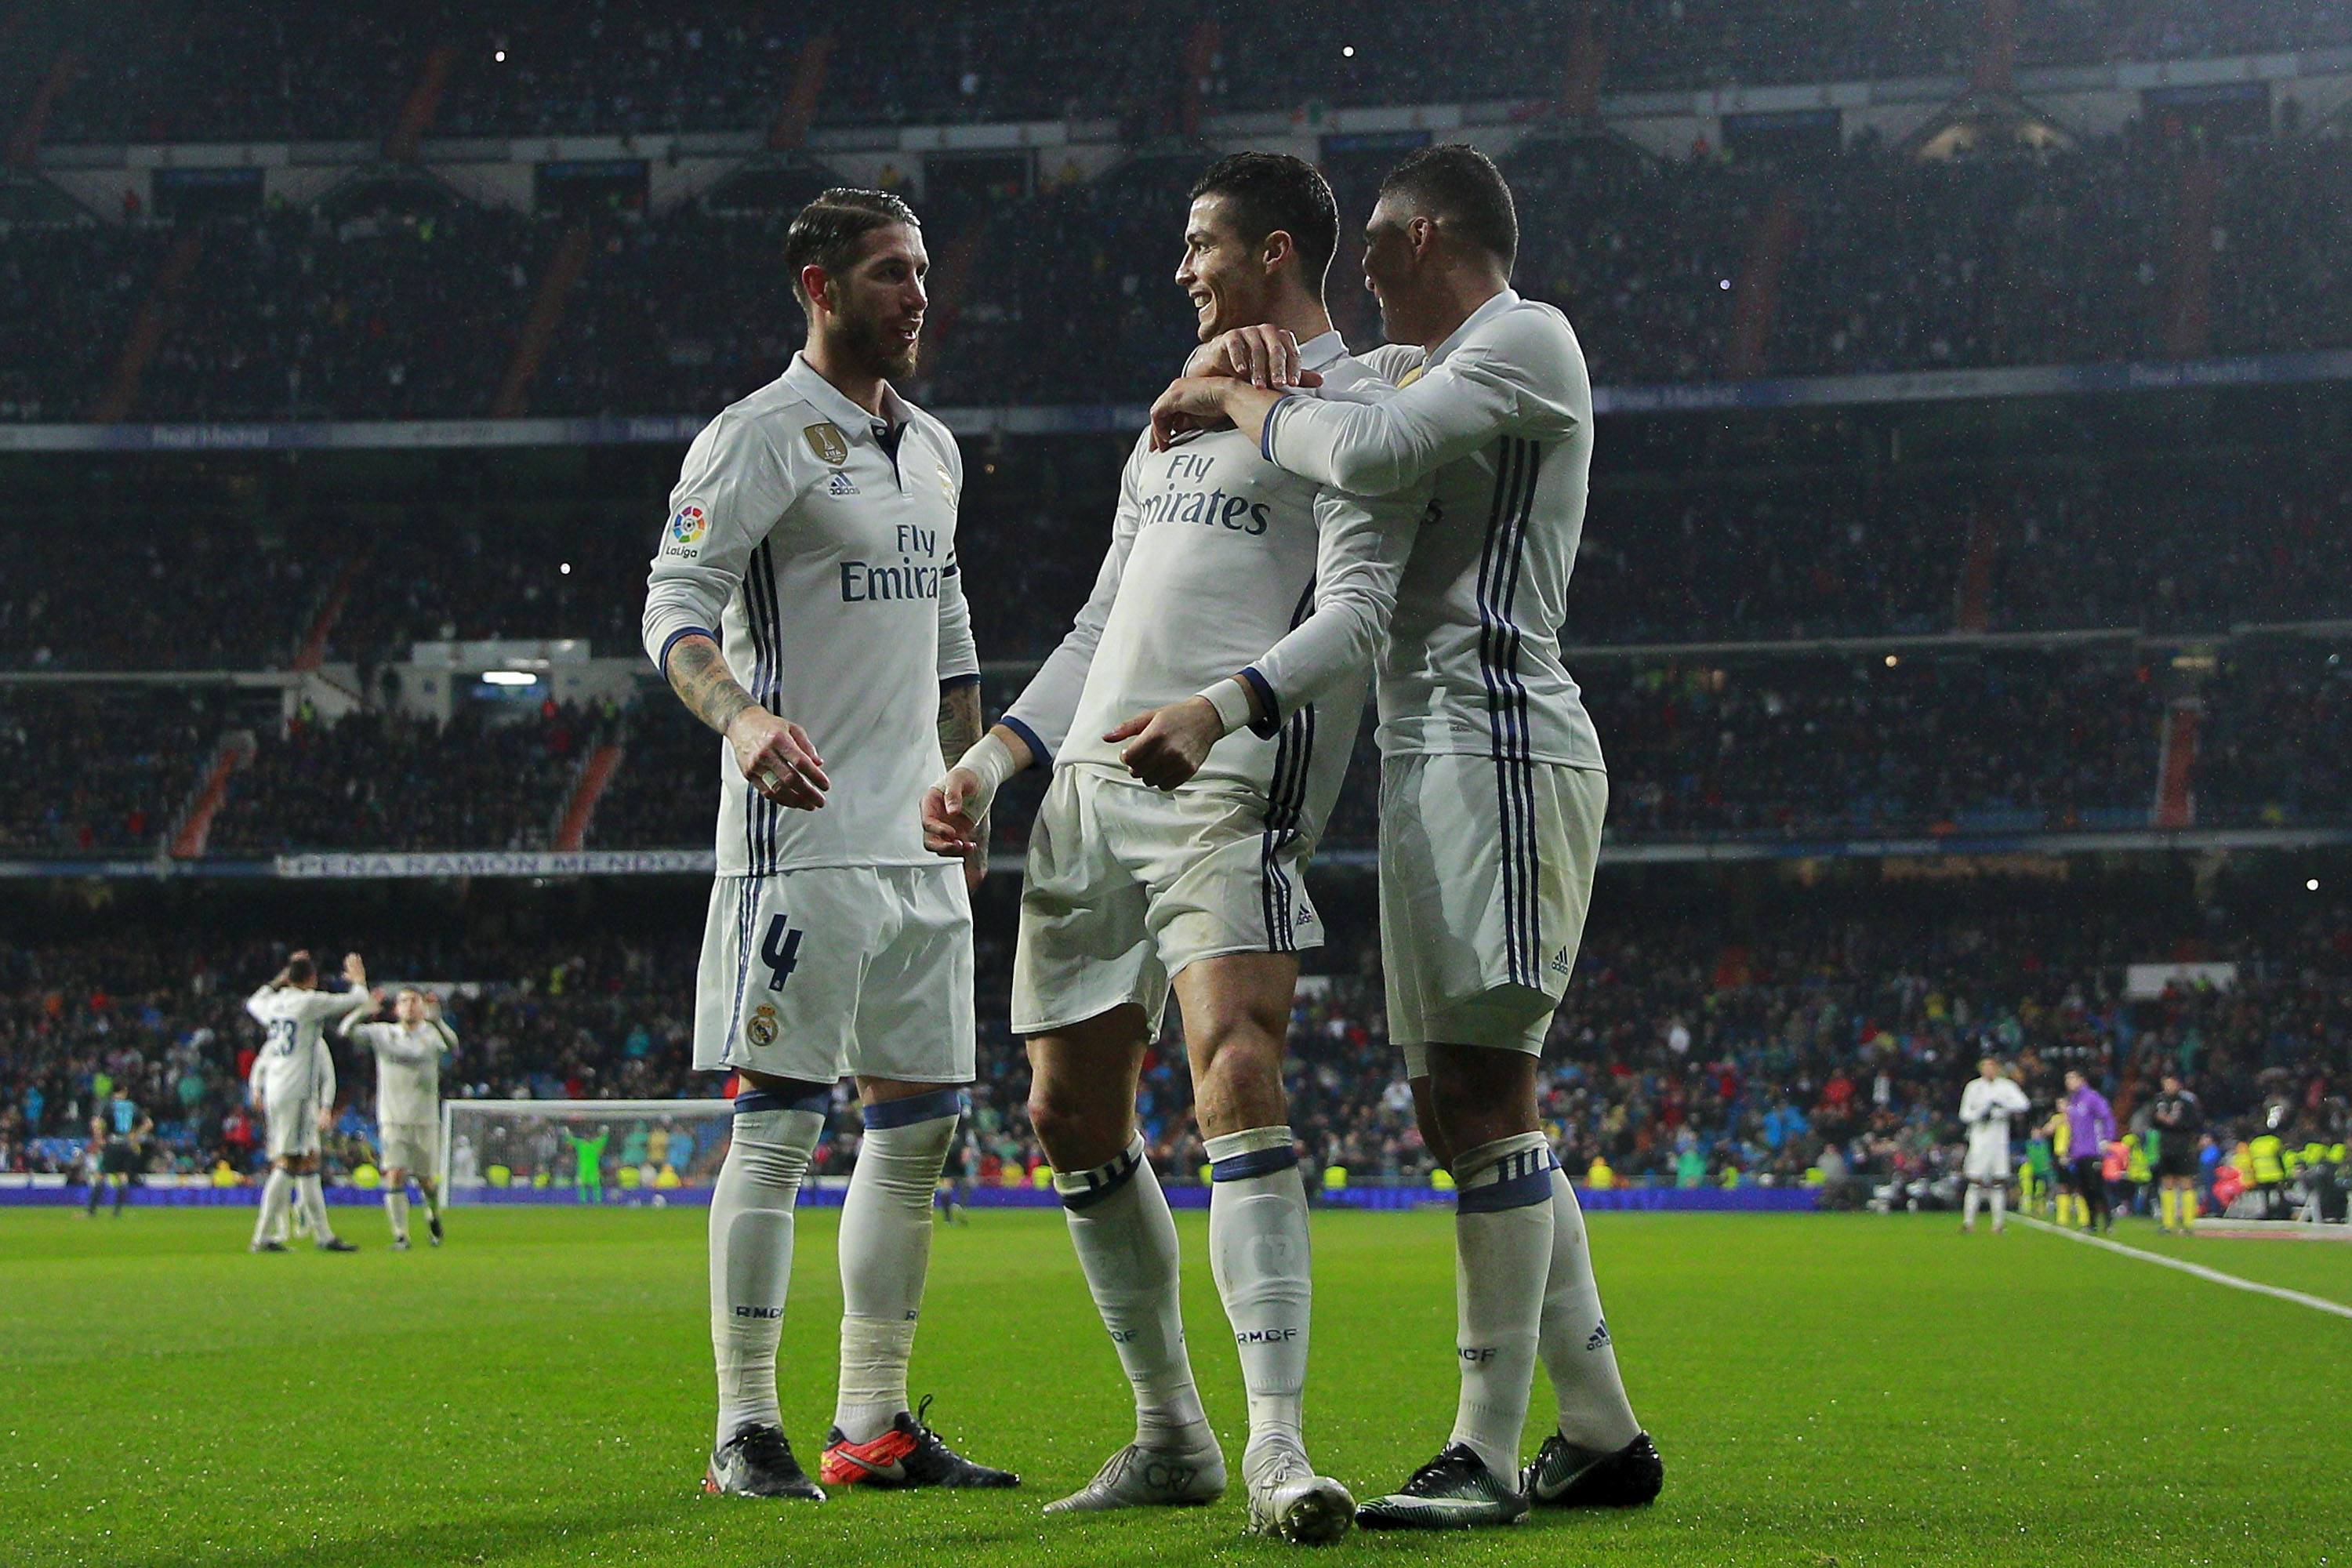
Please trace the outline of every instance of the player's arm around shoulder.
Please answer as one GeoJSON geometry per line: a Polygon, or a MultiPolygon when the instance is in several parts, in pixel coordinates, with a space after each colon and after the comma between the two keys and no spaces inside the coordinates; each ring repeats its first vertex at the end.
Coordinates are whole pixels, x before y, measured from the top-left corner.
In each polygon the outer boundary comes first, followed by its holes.
{"type": "Polygon", "coordinates": [[[1248,693],[1248,728],[1263,738],[1272,738],[1290,714],[1321,698],[1378,660],[1384,653],[1403,571],[1428,509],[1430,487],[1425,480],[1384,496],[1366,497],[1322,486],[1312,501],[1318,536],[1313,613],[1235,678],[1248,693]]]}

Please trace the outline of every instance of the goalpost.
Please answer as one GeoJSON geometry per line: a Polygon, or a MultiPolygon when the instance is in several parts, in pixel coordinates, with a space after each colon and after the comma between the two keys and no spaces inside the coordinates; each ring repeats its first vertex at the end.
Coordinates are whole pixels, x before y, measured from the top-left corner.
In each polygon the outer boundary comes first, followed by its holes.
{"type": "Polygon", "coordinates": [[[445,1203],[593,1202],[662,1205],[676,1198],[706,1203],[731,1137],[733,1104],[725,1099],[646,1100],[449,1100],[443,1101],[439,1178],[445,1203]]]}

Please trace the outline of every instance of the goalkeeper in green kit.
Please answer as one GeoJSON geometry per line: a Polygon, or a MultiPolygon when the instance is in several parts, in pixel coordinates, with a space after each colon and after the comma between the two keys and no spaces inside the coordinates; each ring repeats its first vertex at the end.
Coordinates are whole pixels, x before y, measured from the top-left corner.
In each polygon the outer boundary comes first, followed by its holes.
{"type": "Polygon", "coordinates": [[[601,1204],[604,1200],[602,1161],[610,1138],[610,1127],[600,1125],[593,1138],[585,1137],[567,1127],[563,1134],[572,1148],[576,1160],[574,1182],[576,1202],[583,1204],[601,1204]]]}

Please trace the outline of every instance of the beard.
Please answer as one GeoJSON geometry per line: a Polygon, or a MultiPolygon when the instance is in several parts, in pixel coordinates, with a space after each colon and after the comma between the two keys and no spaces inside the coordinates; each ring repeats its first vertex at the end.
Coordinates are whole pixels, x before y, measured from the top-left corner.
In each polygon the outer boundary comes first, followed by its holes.
{"type": "Polygon", "coordinates": [[[878,320],[871,318],[844,318],[836,328],[835,344],[843,360],[861,372],[896,382],[911,377],[918,367],[921,340],[919,333],[914,342],[901,345],[884,331],[878,320]]]}

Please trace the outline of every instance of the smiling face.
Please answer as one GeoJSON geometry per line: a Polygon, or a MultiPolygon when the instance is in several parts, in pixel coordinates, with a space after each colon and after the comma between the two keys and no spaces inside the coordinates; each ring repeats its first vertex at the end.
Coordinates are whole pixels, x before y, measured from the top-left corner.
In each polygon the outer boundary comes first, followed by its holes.
{"type": "Polygon", "coordinates": [[[396,995],[394,1006],[396,1018],[404,1025],[413,1026],[425,1019],[427,1012],[426,999],[417,991],[404,989],[396,995]]]}
{"type": "Polygon", "coordinates": [[[1194,304],[1198,339],[1204,342],[1233,328],[1259,324],[1266,319],[1272,278],[1265,258],[1241,237],[1224,195],[1212,193],[1194,199],[1188,213],[1183,256],[1174,279],[1194,304]]]}
{"type": "Polygon", "coordinates": [[[821,330],[828,339],[828,353],[852,369],[886,379],[904,379],[914,374],[919,360],[920,334],[928,307],[927,278],[929,263],[919,229],[902,224],[887,224],[865,234],[857,260],[833,273],[814,265],[803,270],[803,287],[826,307],[821,330]]]}

